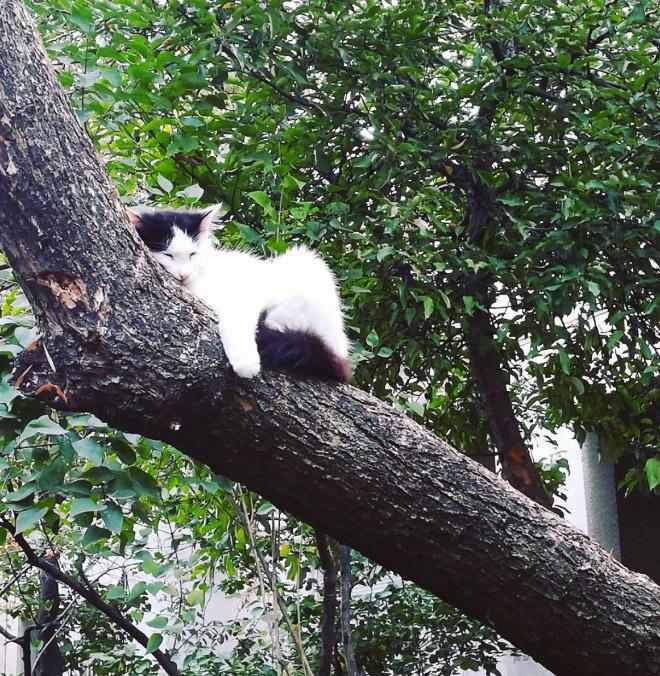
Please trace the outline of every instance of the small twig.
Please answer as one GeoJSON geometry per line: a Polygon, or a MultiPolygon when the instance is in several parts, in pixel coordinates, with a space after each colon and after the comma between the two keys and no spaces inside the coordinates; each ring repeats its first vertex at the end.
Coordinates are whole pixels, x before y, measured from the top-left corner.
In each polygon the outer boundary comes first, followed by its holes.
{"type": "MultiPolygon", "coordinates": [[[[299,654],[305,676],[313,676],[313,672],[305,654],[300,635],[293,625],[289,617],[286,605],[278,593],[276,596],[280,611],[299,654]]],[[[237,513],[246,532],[251,536],[251,531],[246,513],[242,508],[241,503],[228,494],[228,498],[237,513]]],[[[268,564],[259,548],[254,544],[252,548],[257,564],[260,564],[263,570],[267,570],[268,564]]]]}
{"type": "Polygon", "coordinates": [[[298,104],[306,108],[310,108],[314,110],[324,117],[327,117],[327,113],[320,104],[301,96],[288,92],[267,77],[259,71],[253,68],[247,69],[240,67],[240,62],[233,50],[225,45],[223,45],[220,50],[232,59],[235,64],[239,63],[239,66],[236,70],[252,77],[272,88],[276,92],[288,100],[298,104]]]}
{"type": "Polygon", "coordinates": [[[14,572],[14,573],[9,580],[0,590],[0,598],[2,598],[9,590],[16,580],[23,575],[24,572],[29,568],[28,564],[24,565],[19,571],[14,572]]]}
{"type": "Polygon", "coordinates": [[[8,640],[8,642],[20,642],[21,639],[18,637],[13,635],[2,626],[0,624],[0,634],[8,640]]]}

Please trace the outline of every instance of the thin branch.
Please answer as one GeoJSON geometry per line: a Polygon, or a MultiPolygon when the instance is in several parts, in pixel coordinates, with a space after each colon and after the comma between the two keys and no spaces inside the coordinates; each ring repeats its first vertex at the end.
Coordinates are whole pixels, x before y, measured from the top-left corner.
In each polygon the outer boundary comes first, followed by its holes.
{"type": "Polygon", "coordinates": [[[20,642],[20,638],[16,636],[13,635],[1,625],[0,626],[0,635],[1,635],[6,638],[9,642],[20,642]]]}
{"type": "Polygon", "coordinates": [[[0,599],[6,594],[20,576],[21,577],[29,567],[27,563],[26,565],[22,567],[19,571],[14,572],[10,579],[0,590],[0,599]]]}
{"type": "Polygon", "coordinates": [[[265,84],[283,97],[306,108],[312,109],[324,117],[328,117],[327,113],[321,105],[307,98],[288,92],[274,82],[265,75],[256,69],[252,68],[246,69],[240,66],[240,60],[229,46],[223,45],[220,50],[232,59],[235,64],[239,64],[237,71],[250,76],[265,84]]]}
{"type": "Polygon", "coordinates": [[[341,598],[340,625],[346,672],[346,676],[360,676],[360,671],[357,665],[353,647],[351,625],[350,627],[351,610],[350,605],[351,601],[352,583],[352,578],[350,556],[350,548],[345,545],[339,545],[341,598]]]}
{"type": "Polygon", "coordinates": [[[44,644],[40,651],[37,655],[34,662],[34,667],[36,667],[40,659],[45,653],[50,644],[56,639],[58,633],[64,628],[67,616],[72,614],[73,609],[77,601],[77,597],[73,597],[72,599],[66,607],[52,623],[55,627],[52,635],[44,644]]]}
{"type": "Polygon", "coordinates": [[[336,562],[330,544],[329,536],[315,528],[315,535],[320,564],[323,572],[323,609],[321,621],[321,643],[317,676],[330,676],[335,648],[335,625],[338,604],[337,597],[337,571],[336,562]]]}
{"type": "MultiPolygon", "coordinates": [[[[300,635],[292,623],[289,617],[286,605],[278,593],[276,596],[278,606],[299,654],[305,676],[313,676],[313,672],[305,654],[300,635]]],[[[236,500],[232,495],[226,494],[229,500],[236,511],[243,526],[249,537],[253,534],[245,511],[240,501],[236,500]]],[[[268,564],[260,549],[256,545],[256,543],[251,542],[252,550],[258,563],[264,571],[268,571],[268,564]]]]}
{"type": "MultiPolygon", "coordinates": [[[[126,631],[129,635],[146,649],[149,638],[114,607],[105,602],[95,590],[88,588],[74,578],[60,570],[55,566],[40,558],[21,534],[17,534],[13,525],[2,517],[0,517],[0,524],[11,533],[15,541],[23,552],[29,564],[46,572],[52,577],[70,588],[84,598],[93,606],[103,613],[118,626],[126,631]]],[[[157,649],[152,652],[155,659],[169,676],[181,676],[178,668],[164,651],[157,649]]]]}

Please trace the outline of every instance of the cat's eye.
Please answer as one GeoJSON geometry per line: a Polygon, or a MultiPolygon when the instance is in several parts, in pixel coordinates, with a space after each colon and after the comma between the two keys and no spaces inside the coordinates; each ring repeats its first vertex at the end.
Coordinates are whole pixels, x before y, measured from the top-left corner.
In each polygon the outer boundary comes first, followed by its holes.
{"type": "Polygon", "coordinates": [[[196,255],[197,252],[192,252],[189,254],[189,258],[191,258],[196,255]]]}
{"type": "Polygon", "coordinates": [[[173,255],[168,253],[165,253],[164,255],[171,259],[173,259],[173,255]]]}

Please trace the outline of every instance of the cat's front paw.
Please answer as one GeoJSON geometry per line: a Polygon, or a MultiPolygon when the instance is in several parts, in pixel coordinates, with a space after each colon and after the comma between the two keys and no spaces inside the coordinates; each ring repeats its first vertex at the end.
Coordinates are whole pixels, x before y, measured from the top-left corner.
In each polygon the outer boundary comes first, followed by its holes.
{"type": "Polygon", "coordinates": [[[242,358],[231,361],[231,365],[237,376],[248,379],[253,378],[260,373],[261,367],[259,357],[255,358],[242,358]]]}

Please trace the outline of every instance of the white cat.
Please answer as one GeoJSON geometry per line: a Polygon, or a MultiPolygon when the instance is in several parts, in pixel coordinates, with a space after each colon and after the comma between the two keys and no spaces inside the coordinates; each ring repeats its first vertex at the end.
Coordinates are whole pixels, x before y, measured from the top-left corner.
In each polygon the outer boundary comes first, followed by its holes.
{"type": "Polygon", "coordinates": [[[242,378],[252,378],[259,374],[262,366],[292,370],[300,373],[344,381],[350,379],[349,350],[335,278],[326,264],[313,252],[302,246],[293,248],[282,255],[265,260],[246,252],[218,247],[213,231],[218,206],[205,211],[154,210],[141,208],[127,210],[127,218],[164,268],[214,311],[219,321],[220,336],[227,357],[235,373],[242,378]]]}

